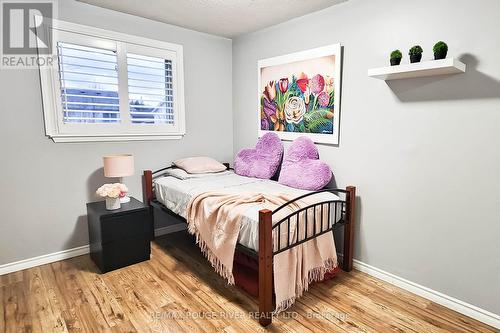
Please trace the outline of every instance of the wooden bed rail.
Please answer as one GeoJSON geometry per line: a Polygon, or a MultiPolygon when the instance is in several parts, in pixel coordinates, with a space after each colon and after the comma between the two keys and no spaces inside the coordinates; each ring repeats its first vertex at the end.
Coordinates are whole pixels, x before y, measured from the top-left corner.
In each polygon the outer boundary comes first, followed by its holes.
{"type": "Polygon", "coordinates": [[[346,196],[347,207],[346,208],[346,223],[344,229],[343,268],[343,270],[348,272],[352,270],[353,264],[353,240],[354,232],[356,201],[356,187],[352,186],[349,186],[346,188],[348,192],[346,196]]]}
{"type": "Polygon", "coordinates": [[[150,170],[145,170],[143,173],[143,202],[147,205],[149,205],[153,199],[154,195],[153,190],[153,182],[152,171],[150,170]]]}
{"type": "Polygon", "coordinates": [[[272,323],[273,299],[273,252],[272,229],[272,211],[267,209],[259,210],[259,248],[258,255],[259,291],[259,322],[262,326],[266,326],[272,323]]]}

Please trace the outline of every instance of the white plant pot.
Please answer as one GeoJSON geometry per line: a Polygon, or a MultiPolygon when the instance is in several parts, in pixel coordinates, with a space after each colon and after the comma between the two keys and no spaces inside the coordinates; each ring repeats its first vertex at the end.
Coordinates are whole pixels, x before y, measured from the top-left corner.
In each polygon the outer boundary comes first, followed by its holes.
{"type": "Polygon", "coordinates": [[[121,207],[120,198],[112,198],[106,197],[105,201],[106,203],[106,209],[109,210],[115,210],[120,208],[121,207]]]}

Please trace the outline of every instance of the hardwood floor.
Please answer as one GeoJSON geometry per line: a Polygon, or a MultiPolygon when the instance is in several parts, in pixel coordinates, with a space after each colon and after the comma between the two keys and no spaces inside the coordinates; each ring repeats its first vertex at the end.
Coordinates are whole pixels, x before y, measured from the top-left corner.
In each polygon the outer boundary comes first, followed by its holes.
{"type": "Polygon", "coordinates": [[[238,288],[225,285],[224,280],[216,274],[187,235],[181,232],[160,238],[152,244],[152,260],[101,275],[88,256],[82,256],[5,275],[0,277],[0,332],[253,332],[261,331],[284,332],[499,332],[493,328],[360,272],[342,273],[333,280],[312,286],[287,313],[280,315],[267,330],[260,327],[256,319],[251,316],[257,309],[256,301],[238,288]]]}

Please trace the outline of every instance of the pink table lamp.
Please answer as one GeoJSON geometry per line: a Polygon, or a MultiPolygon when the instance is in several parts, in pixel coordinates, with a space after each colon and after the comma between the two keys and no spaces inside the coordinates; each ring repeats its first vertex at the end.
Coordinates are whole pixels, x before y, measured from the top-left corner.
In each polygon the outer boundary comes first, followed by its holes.
{"type": "MultiPolygon", "coordinates": [[[[133,155],[129,154],[118,154],[116,155],[109,155],[103,157],[104,172],[105,177],[116,178],[120,178],[120,183],[122,183],[122,177],[132,176],[134,173],[134,160],[133,155]]],[[[119,199],[121,203],[126,203],[130,201],[130,197],[125,196],[119,199]]]]}

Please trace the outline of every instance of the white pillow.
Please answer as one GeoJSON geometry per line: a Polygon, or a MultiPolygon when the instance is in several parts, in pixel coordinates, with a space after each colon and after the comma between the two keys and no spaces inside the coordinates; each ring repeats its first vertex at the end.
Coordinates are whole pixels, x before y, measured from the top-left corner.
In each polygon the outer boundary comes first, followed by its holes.
{"type": "Polygon", "coordinates": [[[178,168],[170,168],[172,169],[167,169],[165,172],[165,176],[171,176],[181,180],[185,180],[189,179],[206,177],[212,175],[221,175],[226,174],[231,172],[228,171],[224,171],[216,173],[202,174],[190,174],[185,171],[185,170],[178,168]]]}
{"type": "Polygon", "coordinates": [[[190,157],[188,158],[180,159],[173,162],[174,165],[182,169],[191,174],[212,173],[223,171],[227,169],[223,164],[211,158],[207,157],[190,157]]]}

